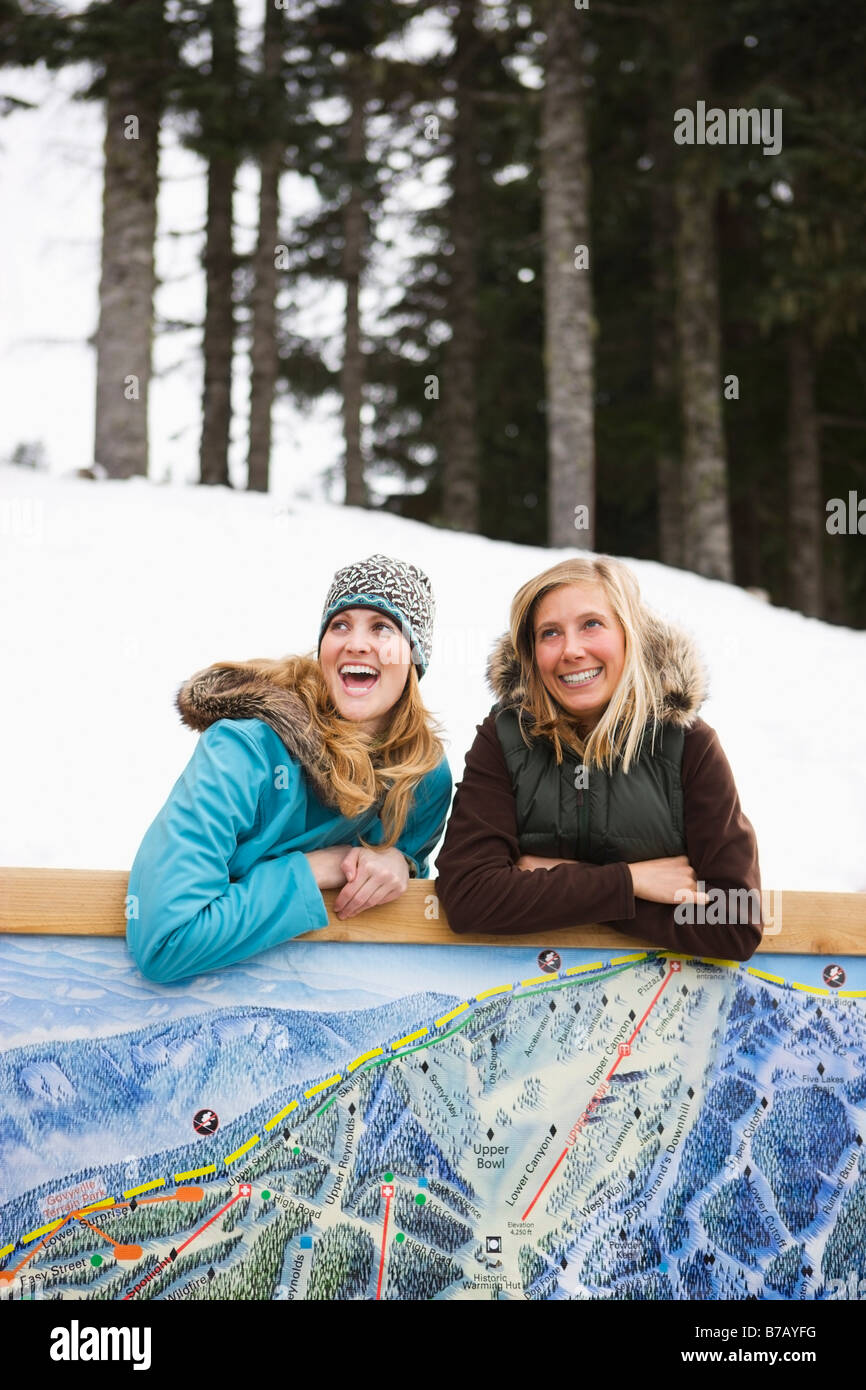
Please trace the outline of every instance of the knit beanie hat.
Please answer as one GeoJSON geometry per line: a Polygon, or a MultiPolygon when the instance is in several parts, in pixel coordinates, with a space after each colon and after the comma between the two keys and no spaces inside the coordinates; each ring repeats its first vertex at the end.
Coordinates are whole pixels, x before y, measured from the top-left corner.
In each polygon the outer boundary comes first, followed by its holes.
{"type": "Polygon", "coordinates": [[[429,578],[417,566],[376,553],[366,559],[348,565],[337,571],[327,595],[320,625],[319,650],[325,630],[336,613],[350,607],[372,608],[389,616],[397,622],[411,649],[412,660],[418,668],[419,679],[424,673],[430,660],[435,603],[429,578]]]}

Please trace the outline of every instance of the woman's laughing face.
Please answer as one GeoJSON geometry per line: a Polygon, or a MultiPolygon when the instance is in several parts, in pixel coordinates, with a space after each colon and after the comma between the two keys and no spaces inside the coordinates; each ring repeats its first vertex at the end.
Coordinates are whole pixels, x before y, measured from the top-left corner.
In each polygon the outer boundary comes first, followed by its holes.
{"type": "Polygon", "coordinates": [[[322,638],[319,660],[330,696],[339,714],[371,734],[380,734],[387,724],[388,714],[403,692],[411,663],[410,647],[397,622],[386,614],[369,608],[346,608],[333,616],[322,638]]]}

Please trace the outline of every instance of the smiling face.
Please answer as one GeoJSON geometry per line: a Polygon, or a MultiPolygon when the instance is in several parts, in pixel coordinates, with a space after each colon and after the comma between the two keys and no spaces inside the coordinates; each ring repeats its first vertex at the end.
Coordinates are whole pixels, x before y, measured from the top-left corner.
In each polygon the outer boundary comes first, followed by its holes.
{"type": "Polygon", "coordinates": [[[387,723],[388,714],[403,692],[411,663],[410,649],[396,622],[386,615],[375,610],[360,607],[342,610],[332,618],[322,638],[319,660],[330,696],[339,714],[371,734],[380,734],[387,723]]]}
{"type": "Polygon", "coordinates": [[[621,678],[625,662],[625,635],[601,584],[566,584],[551,590],[539,599],[533,619],[532,639],[536,665],[543,684],[556,703],[577,719],[582,728],[590,731],[601,717],[621,678]]]}

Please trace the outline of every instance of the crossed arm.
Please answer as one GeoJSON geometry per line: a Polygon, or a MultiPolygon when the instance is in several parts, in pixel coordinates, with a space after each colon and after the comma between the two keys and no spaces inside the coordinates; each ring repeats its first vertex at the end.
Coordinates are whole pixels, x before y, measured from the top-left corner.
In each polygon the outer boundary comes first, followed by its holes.
{"type": "Polygon", "coordinates": [[[761,894],[757,850],[753,828],[741,811],[733,775],[715,732],[700,720],[686,737],[682,769],[686,855],[666,860],[593,864],[520,855],[514,795],[492,717],[481,724],[467,760],[437,863],[438,891],[453,931],[518,933],[549,930],[582,922],[616,926],[655,946],[702,955],[748,960],[761,941],[761,922],[742,920],[736,909],[721,923],[708,911],[706,921],[680,922],[673,903],[704,903],[719,889],[730,903],[744,889],[761,894]]]}

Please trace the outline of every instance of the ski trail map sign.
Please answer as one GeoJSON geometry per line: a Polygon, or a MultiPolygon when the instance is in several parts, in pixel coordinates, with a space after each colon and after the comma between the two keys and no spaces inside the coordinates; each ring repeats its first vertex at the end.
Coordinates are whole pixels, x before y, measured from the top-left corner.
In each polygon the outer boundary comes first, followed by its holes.
{"type": "Polygon", "coordinates": [[[137,1301],[268,1300],[822,1300],[858,1297],[866,1282],[866,960],[781,955],[748,965],[645,952],[293,943],[229,970],[160,988],[142,980],[119,939],[17,936],[0,939],[0,1299],[137,1301]]]}

